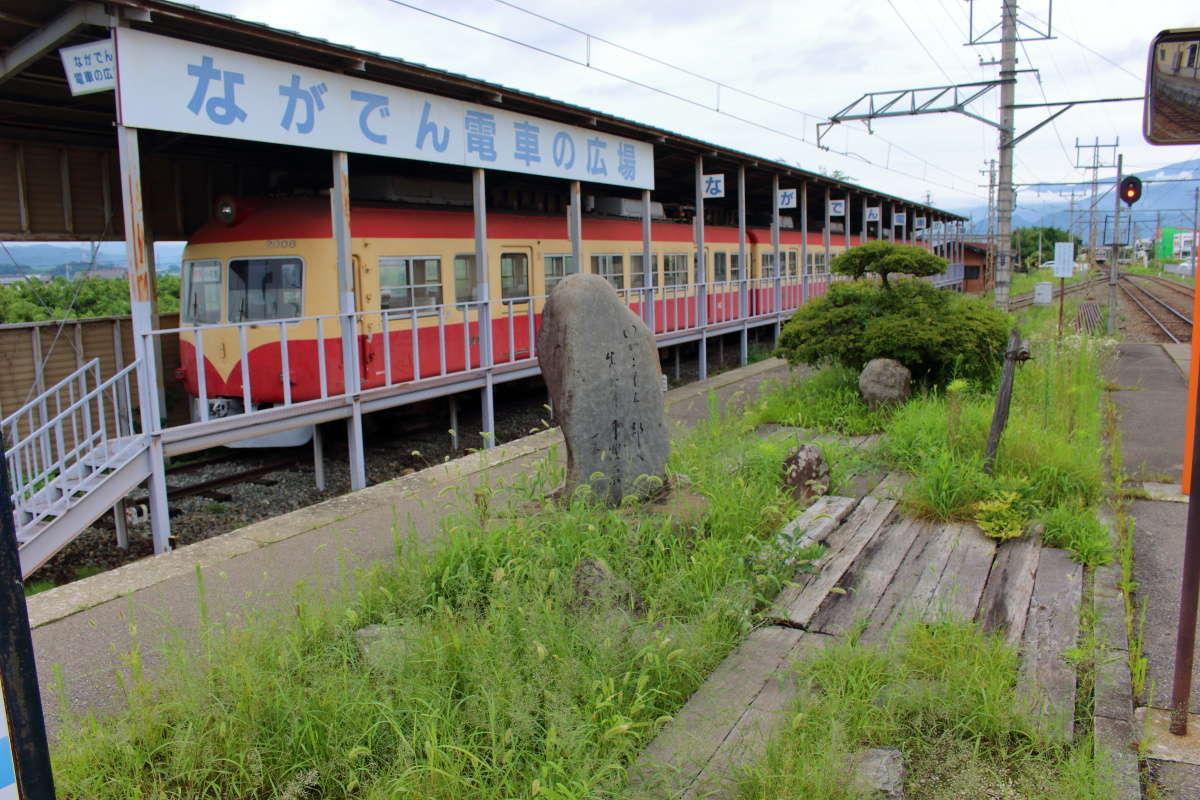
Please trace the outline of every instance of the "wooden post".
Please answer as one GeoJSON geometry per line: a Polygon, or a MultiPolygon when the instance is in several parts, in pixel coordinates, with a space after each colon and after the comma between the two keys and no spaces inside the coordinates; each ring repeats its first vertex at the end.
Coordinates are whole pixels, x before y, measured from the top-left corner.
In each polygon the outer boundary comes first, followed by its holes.
{"type": "Polygon", "coordinates": [[[1022,344],[1019,329],[1014,327],[1010,332],[1005,355],[1005,363],[987,443],[983,468],[986,474],[991,474],[1000,440],[1008,419],[1017,361],[1027,360],[1029,356],[1028,348],[1022,344]]]}

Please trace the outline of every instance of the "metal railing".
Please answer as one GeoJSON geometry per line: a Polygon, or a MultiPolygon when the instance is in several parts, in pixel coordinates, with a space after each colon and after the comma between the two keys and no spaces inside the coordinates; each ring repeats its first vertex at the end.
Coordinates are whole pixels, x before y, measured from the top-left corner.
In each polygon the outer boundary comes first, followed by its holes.
{"type": "Polygon", "coordinates": [[[106,379],[101,379],[100,359],[92,360],[1,421],[0,428],[7,444],[6,458],[12,483],[11,494],[19,528],[27,528],[48,516],[56,516],[70,507],[73,496],[79,491],[84,491],[95,476],[112,468],[115,460],[123,458],[135,432],[130,379],[137,367],[136,361],[106,379]]]}
{"type": "MultiPolygon", "coordinates": [[[[181,347],[183,364],[204,364],[219,354],[219,360],[235,365],[229,375],[219,376],[211,369],[196,369],[190,390],[199,398],[198,419],[206,423],[213,417],[208,400],[219,398],[242,398],[241,414],[257,414],[253,401],[277,406],[293,406],[345,396],[340,338],[349,329],[364,391],[403,384],[413,388],[452,376],[466,376],[492,368],[508,368],[537,365],[536,339],[546,295],[520,297],[250,321],[183,326],[152,331],[145,346],[150,353],[154,338],[179,336],[192,347],[181,347]]],[[[834,276],[824,273],[663,286],[623,288],[616,292],[628,309],[652,326],[658,338],[700,332],[701,308],[706,311],[704,328],[728,328],[731,323],[772,320],[825,293],[834,276]]]]}

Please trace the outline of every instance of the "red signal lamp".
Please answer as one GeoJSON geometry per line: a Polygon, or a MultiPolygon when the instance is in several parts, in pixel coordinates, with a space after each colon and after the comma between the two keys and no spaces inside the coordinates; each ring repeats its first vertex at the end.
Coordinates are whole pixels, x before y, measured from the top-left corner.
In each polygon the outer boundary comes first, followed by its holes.
{"type": "Polygon", "coordinates": [[[1122,179],[1119,186],[1120,197],[1127,205],[1131,206],[1140,199],[1142,192],[1142,182],[1137,176],[1129,175],[1122,179]]]}

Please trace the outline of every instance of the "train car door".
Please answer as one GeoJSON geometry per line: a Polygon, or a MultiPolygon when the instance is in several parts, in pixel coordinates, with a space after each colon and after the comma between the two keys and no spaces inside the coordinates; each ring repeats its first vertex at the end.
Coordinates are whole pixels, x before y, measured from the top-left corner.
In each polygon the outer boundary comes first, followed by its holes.
{"type": "Polygon", "coordinates": [[[378,385],[383,382],[385,369],[382,349],[385,345],[382,334],[383,328],[379,300],[379,271],[365,259],[356,254],[352,256],[356,303],[356,311],[377,313],[359,313],[357,327],[360,356],[360,377],[364,387],[378,385]]]}

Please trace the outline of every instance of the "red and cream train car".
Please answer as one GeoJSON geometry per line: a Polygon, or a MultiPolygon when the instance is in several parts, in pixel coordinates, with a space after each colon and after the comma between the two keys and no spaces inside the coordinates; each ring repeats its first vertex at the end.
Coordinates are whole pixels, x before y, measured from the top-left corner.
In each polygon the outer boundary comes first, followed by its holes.
{"type": "MultiPolygon", "coordinates": [[[[255,407],[340,394],[343,390],[336,257],[328,200],[321,198],[239,200],[236,209],[225,208],[228,223],[214,220],[195,233],[183,255],[181,302],[181,362],[186,389],[192,396],[236,405],[248,396],[255,407]]],[[[469,211],[363,207],[351,209],[351,231],[360,379],[364,389],[456,372],[481,365],[473,216],[469,211]]],[[[576,271],[564,216],[488,213],[489,310],[494,365],[530,358],[537,319],[546,296],[560,278],[576,271]]],[[[659,333],[693,327],[697,321],[697,299],[692,277],[695,249],[691,224],[655,220],[652,233],[655,330],[659,333]]],[[[612,217],[584,218],[582,256],[584,270],[607,278],[639,314],[650,295],[644,288],[641,220],[612,217]]],[[[739,318],[741,277],[736,227],[705,226],[706,314],[710,324],[739,318]]],[[[775,302],[773,253],[768,230],[748,230],[748,315],[773,312],[775,302]]],[[[781,231],[782,309],[794,308],[801,302],[801,232],[781,231]]],[[[809,296],[820,296],[827,286],[821,234],[810,234],[808,253],[809,296]]],[[[833,253],[845,248],[843,236],[833,236],[833,253]]]]}

